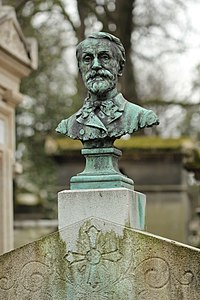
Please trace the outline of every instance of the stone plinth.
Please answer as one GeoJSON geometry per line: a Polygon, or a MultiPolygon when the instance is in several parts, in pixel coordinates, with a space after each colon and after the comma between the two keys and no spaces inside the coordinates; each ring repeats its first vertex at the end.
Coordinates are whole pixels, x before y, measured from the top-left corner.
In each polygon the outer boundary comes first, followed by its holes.
{"type": "Polygon", "coordinates": [[[119,188],[124,187],[130,189],[134,188],[133,180],[129,178],[120,172],[118,166],[118,160],[122,153],[119,149],[112,147],[108,148],[102,148],[82,149],[82,153],[85,157],[86,161],[86,165],[84,171],[77,175],[72,177],[70,181],[70,188],[73,190],[85,189],[114,188],[119,188]]]}
{"type": "Polygon", "coordinates": [[[124,188],[117,188],[115,189],[106,189],[84,190],[69,190],[63,191],[58,194],[58,213],[59,227],[60,229],[64,227],[80,221],[86,218],[91,217],[97,217],[102,218],[107,220],[121,225],[143,230],[145,223],[145,210],[146,198],[144,194],[139,193],[135,191],[124,188]]]}
{"type": "Polygon", "coordinates": [[[200,250],[146,233],[135,230],[99,219],[89,218],[59,231],[40,240],[0,256],[0,299],[15,300],[29,299],[34,300],[95,300],[127,300],[199,300],[200,290],[200,250]]]}

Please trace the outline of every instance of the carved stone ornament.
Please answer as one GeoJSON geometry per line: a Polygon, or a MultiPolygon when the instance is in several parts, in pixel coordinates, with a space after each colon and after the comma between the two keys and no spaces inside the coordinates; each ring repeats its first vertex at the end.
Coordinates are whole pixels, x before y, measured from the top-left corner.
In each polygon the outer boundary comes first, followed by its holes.
{"type": "Polygon", "coordinates": [[[59,232],[48,236],[40,240],[15,250],[0,257],[0,299],[15,300],[89,300],[153,300],[157,299],[172,300],[181,300],[186,299],[199,300],[200,288],[200,251],[191,247],[156,237],[147,233],[139,232],[101,220],[92,218],[68,227],[59,232]]]}
{"type": "Polygon", "coordinates": [[[4,7],[1,7],[2,11],[0,17],[0,46],[2,47],[27,64],[30,64],[30,60],[23,35],[18,24],[15,16],[12,12],[12,10],[8,10],[8,8],[5,12],[5,14],[3,13],[4,7]]]}

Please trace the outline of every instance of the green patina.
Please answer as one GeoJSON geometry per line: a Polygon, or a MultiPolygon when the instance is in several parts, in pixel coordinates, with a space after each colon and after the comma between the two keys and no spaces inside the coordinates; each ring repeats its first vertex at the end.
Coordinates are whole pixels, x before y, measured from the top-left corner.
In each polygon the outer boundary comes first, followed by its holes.
{"type": "MultiPolygon", "coordinates": [[[[48,285],[46,289],[49,293],[53,299],[69,299],[73,299],[69,296],[72,292],[69,285],[70,279],[70,274],[67,262],[65,258],[65,255],[67,251],[67,244],[61,238],[59,232],[54,233],[49,235],[50,236],[45,237],[39,241],[38,246],[40,254],[38,260],[43,262],[47,267],[52,268],[53,276],[49,276],[48,285]]],[[[45,275],[48,276],[48,273],[45,275]]]]}
{"type": "Polygon", "coordinates": [[[143,194],[142,196],[139,192],[137,195],[139,196],[137,196],[138,198],[138,206],[139,210],[138,214],[139,218],[139,226],[140,226],[139,228],[145,229],[145,210],[144,203],[143,194]]]}
{"type": "Polygon", "coordinates": [[[88,154],[86,154],[86,168],[84,172],[71,180],[71,185],[72,189],[93,188],[105,188],[120,187],[124,186],[129,187],[133,187],[133,181],[124,177],[114,165],[114,156],[110,155],[110,151],[103,151],[104,148],[113,148],[114,152],[118,151],[112,146],[115,140],[126,134],[130,134],[142,128],[160,124],[158,118],[154,112],[129,102],[118,92],[117,87],[118,79],[122,74],[123,69],[125,62],[125,50],[120,40],[111,34],[102,32],[91,34],[91,35],[78,45],[76,54],[78,61],[78,66],[84,83],[88,91],[88,95],[83,105],[80,110],[70,117],[61,121],[56,129],[57,132],[64,134],[73,139],[80,140],[83,144],[84,149],[88,149],[88,154]],[[95,155],[98,151],[99,155],[95,155]]]}
{"type": "Polygon", "coordinates": [[[185,162],[185,167],[189,172],[193,172],[196,180],[199,181],[200,181],[200,149],[198,148],[194,148],[196,149],[193,149],[192,153],[185,162]]]}
{"type": "Polygon", "coordinates": [[[133,150],[131,149],[140,150],[146,150],[144,149],[151,150],[180,150],[193,147],[194,145],[193,141],[188,137],[172,138],[165,138],[154,136],[136,136],[138,137],[133,137],[125,140],[119,139],[121,140],[116,140],[115,145],[117,147],[121,148],[125,150],[133,150]]]}
{"type": "Polygon", "coordinates": [[[70,185],[71,189],[88,189],[94,188],[92,189],[105,188],[111,188],[124,187],[132,189],[133,187],[133,181],[129,178],[124,175],[119,171],[118,164],[118,160],[121,155],[121,151],[117,149],[112,147],[113,148],[84,149],[82,150],[82,154],[86,157],[86,163],[85,170],[81,173],[76,176],[72,177],[70,181],[70,185]]]}

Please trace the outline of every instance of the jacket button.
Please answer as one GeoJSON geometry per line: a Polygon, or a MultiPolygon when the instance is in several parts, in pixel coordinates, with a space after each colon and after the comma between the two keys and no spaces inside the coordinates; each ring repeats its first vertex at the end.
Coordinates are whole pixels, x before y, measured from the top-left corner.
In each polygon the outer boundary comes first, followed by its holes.
{"type": "Polygon", "coordinates": [[[78,132],[82,135],[86,132],[84,131],[86,130],[82,129],[78,132]]]}

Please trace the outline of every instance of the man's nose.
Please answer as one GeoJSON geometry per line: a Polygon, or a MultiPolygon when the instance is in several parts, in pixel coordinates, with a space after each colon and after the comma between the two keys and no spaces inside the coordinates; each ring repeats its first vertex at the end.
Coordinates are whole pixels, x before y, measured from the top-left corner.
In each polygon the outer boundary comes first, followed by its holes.
{"type": "Polygon", "coordinates": [[[95,57],[93,61],[92,68],[92,69],[97,70],[101,68],[101,65],[97,57],[95,57]]]}

